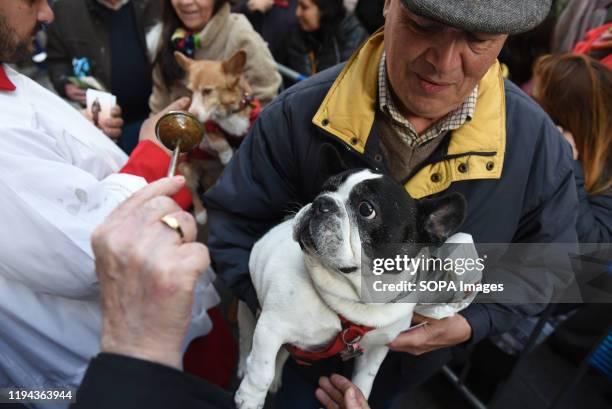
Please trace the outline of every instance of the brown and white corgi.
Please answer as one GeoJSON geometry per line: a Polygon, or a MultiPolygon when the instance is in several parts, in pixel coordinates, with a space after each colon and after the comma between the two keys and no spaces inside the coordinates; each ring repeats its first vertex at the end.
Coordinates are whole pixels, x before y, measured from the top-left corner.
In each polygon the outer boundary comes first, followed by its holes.
{"type": "Polygon", "coordinates": [[[175,52],[176,61],[187,73],[187,87],[192,94],[192,101],[188,111],[199,119],[205,126],[205,137],[198,150],[188,156],[188,160],[179,165],[179,169],[186,179],[187,185],[193,196],[194,208],[197,220],[201,224],[206,223],[206,211],[198,195],[199,187],[205,189],[213,184],[220,171],[231,159],[234,151],[248,131],[259,110],[259,103],[251,97],[251,88],[244,75],[247,58],[245,50],[240,50],[224,61],[194,60],[179,52],[175,52]],[[220,161],[213,161],[216,156],[220,161]]]}

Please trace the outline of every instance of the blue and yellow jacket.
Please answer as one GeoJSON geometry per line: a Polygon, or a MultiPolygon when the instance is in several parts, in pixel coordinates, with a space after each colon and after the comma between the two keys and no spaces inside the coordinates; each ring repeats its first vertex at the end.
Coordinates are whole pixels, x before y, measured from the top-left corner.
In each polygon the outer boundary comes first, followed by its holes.
{"type": "MultiPolygon", "coordinates": [[[[203,196],[209,210],[210,239],[208,244],[216,271],[237,295],[253,308],[258,304],[249,276],[248,261],[251,247],[267,230],[304,204],[311,202],[319,192],[324,181],[345,168],[371,168],[386,173],[386,164],[379,147],[376,123],[378,65],[383,51],[383,35],[379,33],[372,36],[345,65],[327,70],[284,92],[261,113],[252,130],[218,182],[203,196]]],[[[477,243],[576,243],[577,198],[569,145],[563,141],[551,120],[530,98],[509,82],[504,81],[499,65],[495,63],[480,82],[478,99],[474,117],[460,128],[446,135],[436,150],[404,184],[408,194],[417,199],[453,192],[461,192],[468,201],[468,217],[460,230],[471,234],[477,243]]],[[[462,312],[472,327],[475,342],[495,331],[502,331],[513,325],[517,317],[511,308],[493,304],[474,304],[462,312]]]]}

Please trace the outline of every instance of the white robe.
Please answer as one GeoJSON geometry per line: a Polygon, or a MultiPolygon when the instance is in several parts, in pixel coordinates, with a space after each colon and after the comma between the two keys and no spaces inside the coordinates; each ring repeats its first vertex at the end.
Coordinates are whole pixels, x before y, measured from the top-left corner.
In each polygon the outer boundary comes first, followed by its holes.
{"type": "MultiPolygon", "coordinates": [[[[114,143],[63,100],[28,78],[5,66],[8,77],[17,89],[13,92],[0,91],[0,387],[77,387],[91,357],[98,353],[101,319],[98,303],[99,292],[90,240],[91,233],[117,205],[147,183],[142,177],[115,173],[127,162],[127,157],[114,143]]],[[[198,284],[192,324],[185,345],[193,338],[208,333],[212,325],[205,310],[219,303],[219,298],[211,283],[214,274],[209,269],[198,284]]]]}

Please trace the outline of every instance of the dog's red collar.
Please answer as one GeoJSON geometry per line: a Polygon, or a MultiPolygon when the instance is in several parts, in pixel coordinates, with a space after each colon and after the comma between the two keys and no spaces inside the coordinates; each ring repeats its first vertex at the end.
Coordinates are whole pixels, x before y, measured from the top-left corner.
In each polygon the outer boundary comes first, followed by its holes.
{"type": "Polygon", "coordinates": [[[246,92],[243,92],[242,99],[238,107],[231,111],[232,114],[234,114],[242,111],[248,107],[253,107],[254,105],[253,106],[254,97],[250,94],[246,92]]]}
{"type": "MultiPolygon", "coordinates": [[[[251,128],[253,124],[257,118],[261,110],[261,104],[259,100],[250,96],[247,104],[252,108],[249,118],[250,126],[251,128]]],[[[214,120],[210,120],[204,123],[205,131],[208,133],[218,133],[222,132],[220,127],[214,120]]],[[[243,109],[234,112],[234,113],[239,112],[245,108],[241,108],[243,109]]],[[[241,136],[240,134],[236,136],[241,136]]]]}
{"type": "Polygon", "coordinates": [[[287,345],[286,347],[297,362],[303,365],[311,365],[313,362],[335,356],[345,351],[349,351],[360,348],[358,343],[365,334],[375,328],[356,324],[339,315],[342,327],[342,330],[338,333],[336,337],[325,349],[317,351],[305,351],[293,345],[287,345]]]}

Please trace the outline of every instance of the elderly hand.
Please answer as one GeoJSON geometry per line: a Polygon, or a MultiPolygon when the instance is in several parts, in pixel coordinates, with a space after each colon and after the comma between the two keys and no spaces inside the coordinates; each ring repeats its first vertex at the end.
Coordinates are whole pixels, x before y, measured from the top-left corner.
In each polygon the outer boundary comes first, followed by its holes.
{"type": "Polygon", "coordinates": [[[88,109],[84,109],[81,111],[84,116],[101,130],[105,134],[114,141],[115,141],[116,143],[122,132],[122,129],[124,122],[121,116],[122,112],[120,106],[117,105],[112,108],[111,113],[111,118],[106,118],[100,119],[98,123],[96,124],[93,118],[92,114],[88,109]]]}
{"type": "Polygon", "coordinates": [[[419,355],[442,348],[457,345],[470,339],[472,332],[470,325],[464,317],[458,314],[438,320],[415,314],[412,319],[413,324],[420,324],[425,322],[427,324],[400,334],[388,345],[391,350],[405,352],[415,355],[419,355]]]}
{"type": "Polygon", "coordinates": [[[181,189],[185,182],[182,176],[155,182],[139,191],[113,211],[92,235],[92,246],[95,256],[96,271],[101,287],[101,301],[103,316],[101,351],[125,355],[177,368],[181,367],[181,346],[190,322],[195,284],[200,274],[209,264],[209,255],[205,246],[194,242],[196,235],[196,224],[194,218],[183,210],[169,197],[181,189]],[[168,214],[179,222],[184,237],[160,220],[168,214]]]}
{"type": "Polygon", "coordinates": [[[335,374],[330,377],[321,377],[319,381],[319,387],[315,393],[318,400],[324,405],[326,409],[370,409],[367,401],[360,390],[352,383],[347,379],[339,375],[335,374]]]}
{"type": "Polygon", "coordinates": [[[105,134],[116,142],[122,133],[122,129],[124,122],[121,116],[121,108],[117,105],[111,109],[111,117],[107,118],[101,119],[98,126],[105,134]]]}
{"type": "Polygon", "coordinates": [[[574,160],[578,160],[579,156],[579,152],[577,149],[575,141],[573,136],[572,133],[559,126],[557,126],[557,127],[565,139],[570,145],[572,149],[572,153],[573,157],[574,160]]]}
{"type": "Polygon", "coordinates": [[[252,11],[259,11],[262,13],[266,13],[274,4],[274,0],[249,0],[247,3],[248,8],[252,11]]]}
{"type": "Polygon", "coordinates": [[[164,149],[167,153],[171,154],[171,152],[162,145],[157,139],[155,133],[155,127],[159,119],[165,114],[171,111],[186,111],[189,107],[191,99],[187,97],[183,97],[173,102],[161,111],[145,120],[140,129],[139,137],[139,141],[148,140],[153,142],[164,149]]]}

